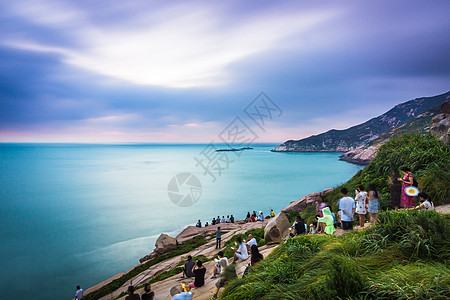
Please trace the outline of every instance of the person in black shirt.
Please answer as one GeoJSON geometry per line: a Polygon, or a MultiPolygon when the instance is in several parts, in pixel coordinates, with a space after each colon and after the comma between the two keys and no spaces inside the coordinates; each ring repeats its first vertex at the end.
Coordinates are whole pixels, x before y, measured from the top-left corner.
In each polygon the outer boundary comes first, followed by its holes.
{"type": "Polygon", "coordinates": [[[204,282],[206,270],[202,264],[203,263],[199,260],[197,260],[196,263],[196,265],[193,271],[195,278],[194,282],[192,283],[190,283],[190,287],[193,288],[198,288],[204,285],[205,282],[204,282]]]}
{"type": "Polygon", "coordinates": [[[194,273],[193,275],[192,271],[195,265],[195,262],[192,261],[192,256],[190,255],[188,255],[188,261],[184,264],[183,273],[182,277],[180,278],[184,278],[185,276],[189,278],[194,276],[194,273]]]}
{"type": "Polygon", "coordinates": [[[297,215],[296,217],[296,221],[294,225],[290,228],[294,229],[294,233],[290,233],[290,236],[293,237],[302,234],[306,234],[305,225],[300,215],[297,215]]]}
{"type": "Polygon", "coordinates": [[[151,285],[147,283],[144,288],[145,293],[141,296],[141,299],[144,300],[153,300],[155,295],[156,294],[152,291],[151,290],[151,285]]]}
{"type": "Polygon", "coordinates": [[[124,299],[127,300],[141,300],[141,296],[140,298],[139,294],[135,294],[134,291],[134,286],[129,286],[128,289],[128,296],[124,299]]]}

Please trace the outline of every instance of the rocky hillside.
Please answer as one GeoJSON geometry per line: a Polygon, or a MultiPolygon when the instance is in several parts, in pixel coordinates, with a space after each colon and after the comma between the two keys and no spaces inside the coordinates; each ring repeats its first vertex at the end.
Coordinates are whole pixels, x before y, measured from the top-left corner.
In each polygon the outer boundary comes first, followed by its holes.
{"type": "Polygon", "coordinates": [[[348,151],[339,157],[340,159],[351,163],[362,165],[368,165],[374,158],[379,147],[392,137],[408,133],[417,133],[422,134],[430,132],[445,144],[448,144],[450,137],[450,96],[447,96],[447,101],[440,105],[420,114],[412,120],[394,129],[390,132],[364,145],[348,151]]]}
{"type": "Polygon", "coordinates": [[[333,129],[321,134],[315,135],[299,140],[289,140],[271,150],[277,152],[346,152],[365,145],[373,141],[397,128],[404,126],[413,120],[419,118],[423,120],[427,119],[427,112],[440,105],[450,97],[450,92],[432,97],[426,97],[414,99],[398,105],[387,112],[364,123],[349,128],[344,130],[337,130],[333,129]]]}

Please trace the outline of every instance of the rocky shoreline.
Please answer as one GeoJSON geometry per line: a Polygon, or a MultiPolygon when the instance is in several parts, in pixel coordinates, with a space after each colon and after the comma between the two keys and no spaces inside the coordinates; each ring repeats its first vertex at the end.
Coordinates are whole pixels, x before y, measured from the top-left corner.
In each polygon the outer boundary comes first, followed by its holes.
{"type": "MultiPolygon", "coordinates": [[[[303,211],[307,206],[312,205],[318,200],[319,196],[328,193],[334,189],[326,189],[322,192],[309,194],[289,203],[283,210],[273,218],[266,218],[264,222],[251,222],[247,223],[243,220],[236,220],[235,223],[222,223],[199,228],[194,226],[188,226],[181,231],[176,237],[171,237],[164,233],[160,235],[155,244],[155,249],[149,254],[143,257],[139,260],[141,264],[151,259],[175,249],[178,244],[188,241],[199,235],[208,236],[214,233],[219,225],[222,231],[227,233],[222,235],[222,244],[236,234],[243,233],[253,228],[265,228],[265,241],[267,246],[262,247],[262,251],[267,255],[272,251],[277,244],[287,237],[287,229],[291,226],[285,214],[294,211],[303,211]]],[[[215,239],[213,238],[204,245],[188,253],[165,260],[151,267],[147,270],[136,276],[111,294],[110,294],[99,299],[114,299],[126,290],[127,286],[131,284],[141,283],[147,281],[163,272],[173,269],[183,260],[185,260],[188,254],[193,256],[202,255],[209,257],[213,257],[217,251],[215,248],[215,239]]],[[[171,299],[168,296],[168,290],[177,280],[172,278],[171,285],[165,279],[163,283],[158,282],[152,285],[154,289],[158,290],[163,289],[162,294],[154,299],[171,299]]],[[[85,291],[85,296],[107,285],[116,279],[130,271],[122,272],[96,285],[89,288],[85,291]]],[[[242,273],[245,268],[245,264],[240,267],[242,273]]],[[[206,299],[209,299],[211,295],[208,291],[206,299]]],[[[195,299],[202,299],[202,297],[198,298],[197,295],[195,299]]],[[[178,274],[175,278],[179,278],[178,274]]]]}

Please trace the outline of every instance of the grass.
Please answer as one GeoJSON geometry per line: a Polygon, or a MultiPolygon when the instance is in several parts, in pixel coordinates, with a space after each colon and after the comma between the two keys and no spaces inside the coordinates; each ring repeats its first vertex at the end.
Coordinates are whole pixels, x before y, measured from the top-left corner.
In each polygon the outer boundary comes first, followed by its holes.
{"type": "Polygon", "coordinates": [[[426,212],[384,212],[380,214],[379,223],[363,231],[351,232],[341,237],[309,235],[292,238],[278,247],[263,261],[258,264],[248,276],[229,282],[220,299],[450,299],[450,268],[449,264],[450,246],[450,228],[449,215],[441,215],[432,211],[426,212]]]}
{"type": "Polygon", "coordinates": [[[439,141],[435,137],[430,134],[421,135],[419,134],[402,134],[387,141],[379,150],[374,160],[366,167],[358,172],[347,182],[325,195],[325,201],[331,204],[333,211],[337,211],[337,201],[340,197],[340,187],[346,187],[350,192],[350,196],[360,183],[367,187],[370,183],[375,183],[382,194],[382,198],[380,204],[382,211],[390,208],[389,197],[389,177],[394,169],[398,171],[401,166],[408,166],[412,171],[419,184],[418,188],[430,195],[435,205],[446,204],[450,202],[450,148],[439,141]]]}
{"type": "Polygon", "coordinates": [[[110,283],[95,291],[84,296],[83,299],[87,300],[91,300],[98,299],[111,293],[118,289],[129,280],[150,267],[158,263],[170,258],[189,252],[194,249],[206,243],[207,242],[204,236],[197,236],[193,238],[193,239],[177,245],[177,249],[156,257],[141,264],[137,266],[119,278],[114,280],[110,283]]]}

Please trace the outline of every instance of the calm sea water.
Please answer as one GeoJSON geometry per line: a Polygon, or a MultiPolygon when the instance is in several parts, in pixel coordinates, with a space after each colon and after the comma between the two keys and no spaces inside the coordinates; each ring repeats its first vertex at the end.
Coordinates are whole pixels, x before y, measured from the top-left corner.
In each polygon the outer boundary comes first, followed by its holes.
{"type": "Polygon", "coordinates": [[[272,208],[277,212],[291,201],[309,193],[332,187],[349,179],[360,167],[339,161],[337,153],[270,153],[271,145],[256,145],[254,149],[241,152],[240,158],[234,152],[226,152],[233,162],[214,182],[197,166],[193,158],[198,156],[206,145],[84,145],[62,144],[0,144],[0,237],[0,291],[1,299],[70,299],[74,294],[76,284],[87,288],[137,264],[139,258],[151,252],[155,241],[161,232],[176,234],[187,225],[194,224],[199,218],[203,222],[211,220],[213,216],[233,214],[237,219],[243,218],[247,211],[261,210],[267,213],[272,208]],[[183,172],[190,172],[197,176],[202,184],[202,197],[193,206],[182,208],[175,205],[168,199],[167,186],[173,176],[183,172]]]}

